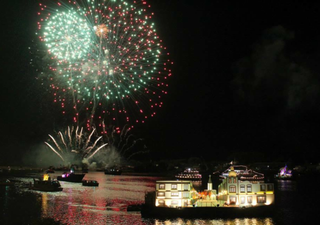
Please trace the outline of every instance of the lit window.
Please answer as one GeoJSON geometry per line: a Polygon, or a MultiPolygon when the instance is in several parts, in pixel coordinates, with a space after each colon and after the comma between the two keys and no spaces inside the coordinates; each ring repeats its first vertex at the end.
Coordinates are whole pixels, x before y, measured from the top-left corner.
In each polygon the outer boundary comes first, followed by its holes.
{"type": "Polygon", "coordinates": [[[245,196],[241,196],[240,200],[241,204],[244,204],[245,202],[245,196]]]}
{"type": "Polygon", "coordinates": [[[172,205],[178,205],[178,201],[174,200],[176,201],[172,201],[171,204],[172,205]]]}
{"type": "Polygon", "coordinates": [[[247,202],[248,204],[252,204],[252,196],[248,196],[247,198],[247,202]]]}
{"type": "Polygon", "coordinates": [[[257,196],[257,202],[260,203],[266,203],[266,196],[262,195],[264,196],[257,196]]]}
{"type": "Polygon", "coordinates": [[[161,197],[165,196],[165,192],[157,192],[157,196],[160,197],[161,197]]]}
{"type": "Polygon", "coordinates": [[[184,190],[189,190],[189,184],[184,184],[184,190]]]}
{"type": "Polygon", "coordinates": [[[177,184],[172,184],[171,187],[171,189],[176,190],[177,188],[177,184]]]}
{"type": "Polygon", "coordinates": [[[232,178],[230,176],[228,179],[228,183],[232,183],[232,178]]]}
{"type": "Polygon", "coordinates": [[[179,192],[171,192],[171,196],[174,197],[179,197],[179,192]]]}
{"type": "Polygon", "coordinates": [[[265,191],[265,185],[260,185],[260,189],[261,191],[265,191]]]}
{"type": "Polygon", "coordinates": [[[165,184],[159,184],[159,189],[165,189],[165,184]]]}
{"type": "Polygon", "coordinates": [[[232,193],[236,193],[236,186],[232,185],[233,186],[229,186],[229,192],[232,193]]]}
{"type": "Polygon", "coordinates": [[[183,198],[189,198],[189,192],[183,192],[183,198]]]}
{"type": "Polygon", "coordinates": [[[230,199],[230,204],[236,204],[236,196],[230,196],[229,201],[230,199]]]}
{"type": "Polygon", "coordinates": [[[249,184],[247,186],[247,192],[250,193],[252,192],[252,186],[253,185],[249,184]]]}
{"type": "Polygon", "coordinates": [[[159,204],[160,206],[164,206],[165,205],[165,201],[163,200],[159,200],[159,204]]]}
{"type": "Polygon", "coordinates": [[[240,185],[240,191],[241,193],[245,193],[245,185],[240,185]]]}

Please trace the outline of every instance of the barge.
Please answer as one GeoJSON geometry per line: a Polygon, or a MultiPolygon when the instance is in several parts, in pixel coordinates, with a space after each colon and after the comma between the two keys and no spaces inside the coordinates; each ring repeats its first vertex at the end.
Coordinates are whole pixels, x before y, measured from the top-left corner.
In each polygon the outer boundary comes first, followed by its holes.
{"type": "Polygon", "coordinates": [[[191,181],[181,180],[166,180],[156,181],[156,191],[147,193],[145,197],[145,203],[141,207],[141,213],[142,217],[157,218],[233,218],[247,217],[254,218],[272,216],[275,211],[274,187],[273,183],[266,183],[255,174],[249,173],[247,177],[242,173],[237,173],[232,166],[229,172],[225,174],[223,180],[218,186],[218,192],[212,188],[212,184],[211,175],[209,175],[207,189],[200,191],[195,190],[191,181]]]}

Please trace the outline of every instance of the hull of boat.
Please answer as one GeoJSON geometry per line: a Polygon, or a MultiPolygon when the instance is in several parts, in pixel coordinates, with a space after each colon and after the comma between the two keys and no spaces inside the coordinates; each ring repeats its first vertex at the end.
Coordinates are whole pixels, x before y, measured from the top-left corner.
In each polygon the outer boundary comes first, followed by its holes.
{"type": "Polygon", "coordinates": [[[144,204],[141,207],[141,213],[142,217],[149,218],[157,218],[161,219],[172,218],[204,218],[208,219],[223,218],[250,218],[267,217],[272,216],[275,212],[274,205],[264,206],[259,206],[243,208],[237,207],[195,207],[179,208],[161,207],[157,207],[144,204]]]}
{"type": "Polygon", "coordinates": [[[31,187],[28,189],[37,191],[50,192],[58,192],[63,190],[63,188],[61,187],[56,188],[48,187],[31,187]]]}
{"type": "Polygon", "coordinates": [[[59,176],[58,175],[57,180],[61,181],[76,182],[82,182],[83,177],[84,179],[85,174],[77,174],[71,173],[73,174],[68,174],[70,175],[63,177],[64,176],[59,176]]]}

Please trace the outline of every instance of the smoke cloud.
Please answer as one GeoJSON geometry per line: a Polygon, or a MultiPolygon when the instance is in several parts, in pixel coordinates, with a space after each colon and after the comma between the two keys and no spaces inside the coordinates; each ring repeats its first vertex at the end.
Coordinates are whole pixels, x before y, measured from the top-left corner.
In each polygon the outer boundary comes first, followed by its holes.
{"type": "Polygon", "coordinates": [[[258,43],[254,46],[252,54],[239,60],[236,66],[235,76],[232,82],[237,102],[249,106],[262,108],[269,107],[282,110],[307,109],[317,105],[319,93],[319,80],[314,72],[310,68],[304,57],[296,50],[294,44],[295,34],[281,26],[277,26],[265,31],[258,43]]]}

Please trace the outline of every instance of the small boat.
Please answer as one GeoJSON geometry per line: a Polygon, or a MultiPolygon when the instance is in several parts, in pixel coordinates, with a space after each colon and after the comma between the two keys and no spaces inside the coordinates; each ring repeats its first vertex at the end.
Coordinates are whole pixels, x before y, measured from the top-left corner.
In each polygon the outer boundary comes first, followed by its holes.
{"type": "Polygon", "coordinates": [[[202,179],[202,175],[199,172],[199,171],[194,168],[186,168],[184,171],[176,175],[175,174],[175,178],[179,179],[180,180],[190,180],[195,181],[200,180],[202,179]]]}
{"type": "Polygon", "coordinates": [[[83,174],[77,174],[73,172],[75,171],[71,170],[69,171],[71,172],[65,172],[60,176],[59,176],[56,178],[60,181],[77,182],[82,182],[83,177],[84,179],[85,174],[81,173],[83,174]]]}
{"type": "Polygon", "coordinates": [[[275,175],[275,178],[281,180],[289,180],[293,179],[293,171],[287,168],[287,165],[285,165],[285,167],[280,168],[280,169],[279,173],[275,175]]]}
{"type": "Polygon", "coordinates": [[[82,180],[82,185],[85,186],[99,186],[99,183],[95,180],[82,180]]]}
{"type": "Polygon", "coordinates": [[[29,189],[32,190],[40,191],[51,192],[62,191],[63,189],[60,184],[58,180],[52,180],[49,176],[48,174],[44,174],[42,178],[41,179],[37,178],[34,178],[34,181],[33,186],[31,183],[29,189]]]}
{"type": "Polygon", "coordinates": [[[4,180],[2,181],[1,179],[0,183],[0,186],[12,186],[15,184],[13,182],[8,179],[4,180]]]}
{"type": "Polygon", "coordinates": [[[46,173],[55,173],[55,171],[51,168],[50,167],[47,171],[46,169],[46,173]]]}
{"type": "Polygon", "coordinates": [[[122,171],[120,168],[116,167],[108,167],[110,168],[106,168],[104,173],[106,174],[113,175],[121,175],[122,171]]]}

